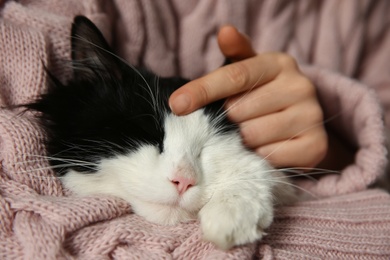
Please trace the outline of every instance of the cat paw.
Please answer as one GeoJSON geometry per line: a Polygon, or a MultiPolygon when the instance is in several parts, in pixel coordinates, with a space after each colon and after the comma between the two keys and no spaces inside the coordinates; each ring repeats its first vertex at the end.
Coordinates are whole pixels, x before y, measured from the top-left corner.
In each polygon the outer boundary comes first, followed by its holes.
{"type": "Polygon", "coordinates": [[[204,240],[211,242],[221,249],[227,250],[234,246],[254,242],[261,239],[266,233],[263,231],[272,224],[273,218],[273,206],[271,201],[260,203],[242,203],[239,205],[234,205],[234,203],[228,203],[221,201],[208,202],[203,208],[199,214],[204,240]]]}

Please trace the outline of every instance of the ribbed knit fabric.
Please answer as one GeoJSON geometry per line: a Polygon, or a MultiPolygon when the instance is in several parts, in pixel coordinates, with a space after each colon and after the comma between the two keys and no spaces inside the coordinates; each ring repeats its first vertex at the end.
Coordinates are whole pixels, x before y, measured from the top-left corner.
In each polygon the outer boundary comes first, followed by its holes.
{"type": "Polygon", "coordinates": [[[0,107],[28,102],[46,90],[45,66],[63,81],[70,77],[70,69],[62,62],[70,58],[70,26],[75,14],[84,14],[95,22],[123,57],[135,64],[147,66],[162,76],[179,75],[192,78],[199,76],[219,66],[223,59],[215,42],[216,30],[225,23],[234,24],[252,38],[257,51],[279,50],[288,52],[296,57],[303,71],[315,84],[327,118],[332,118],[328,125],[357,149],[355,161],[338,174],[328,174],[317,180],[296,181],[299,186],[319,198],[276,210],[275,220],[263,242],[235,248],[228,252],[217,250],[212,244],[202,241],[199,223],[195,222],[169,227],[155,225],[131,213],[131,206],[122,200],[106,196],[77,198],[62,188],[61,183],[53,174],[44,158],[43,134],[31,114],[2,108],[0,114],[0,259],[249,259],[256,257],[269,259],[390,259],[390,195],[384,191],[368,188],[384,171],[386,160],[385,138],[381,110],[378,99],[385,105],[385,118],[390,118],[389,112],[390,66],[388,1],[289,1],[259,0],[247,1],[225,0],[221,1],[195,0],[152,1],[120,0],[107,1],[91,0],[68,0],[0,1],[0,107]]]}

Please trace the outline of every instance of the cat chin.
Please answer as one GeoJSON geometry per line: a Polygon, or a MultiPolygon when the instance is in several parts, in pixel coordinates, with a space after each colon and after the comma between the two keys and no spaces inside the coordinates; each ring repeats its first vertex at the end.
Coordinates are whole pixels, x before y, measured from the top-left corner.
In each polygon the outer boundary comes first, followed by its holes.
{"type": "Polygon", "coordinates": [[[191,211],[183,208],[179,206],[172,206],[142,201],[132,200],[132,207],[135,213],[143,217],[147,220],[151,222],[163,225],[171,226],[179,223],[183,223],[197,220],[198,210],[191,211]]]}

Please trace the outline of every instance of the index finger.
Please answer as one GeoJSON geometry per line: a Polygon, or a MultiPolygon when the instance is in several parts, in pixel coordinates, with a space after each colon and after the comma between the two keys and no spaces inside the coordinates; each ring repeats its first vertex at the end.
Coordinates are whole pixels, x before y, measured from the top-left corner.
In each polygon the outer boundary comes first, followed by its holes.
{"type": "Polygon", "coordinates": [[[262,85],[274,79],[279,74],[280,69],[272,53],[263,54],[219,68],[212,72],[198,79],[192,81],[186,84],[177,90],[170,96],[169,104],[174,114],[184,115],[192,112],[214,101],[232,96],[239,93],[249,90],[257,86],[262,85]]]}

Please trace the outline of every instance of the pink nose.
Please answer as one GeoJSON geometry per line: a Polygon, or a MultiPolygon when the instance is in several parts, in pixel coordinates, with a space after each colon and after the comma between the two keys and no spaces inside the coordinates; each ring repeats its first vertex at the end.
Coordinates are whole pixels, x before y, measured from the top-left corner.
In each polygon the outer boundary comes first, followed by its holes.
{"type": "Polygon", "coordinates": [[[176,177],[171,180],[171,181],[176,187],[180,195],[186,192],[188,189],[196,184],[196,180],[192,178],[178,177],[176,177]]]}

